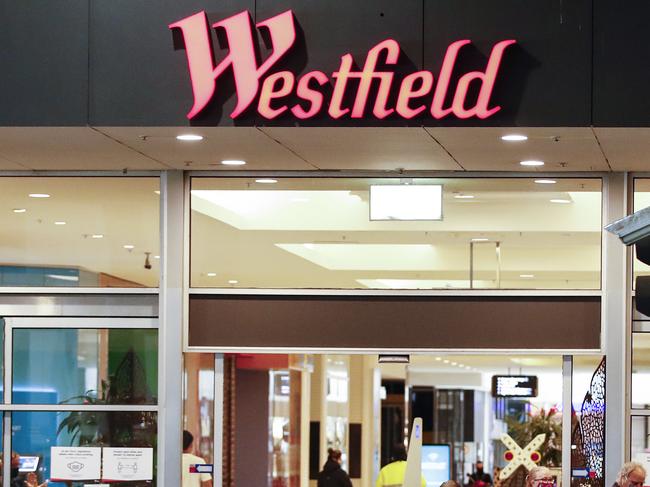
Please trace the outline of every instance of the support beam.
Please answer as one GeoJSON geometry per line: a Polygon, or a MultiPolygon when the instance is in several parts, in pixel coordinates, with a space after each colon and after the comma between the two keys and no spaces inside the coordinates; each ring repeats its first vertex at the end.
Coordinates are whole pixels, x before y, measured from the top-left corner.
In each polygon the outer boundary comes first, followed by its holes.
{"type": "MultiPolygon", "coordinates": [[[[606,461],[605,465],[606,485],[612,485],[619,469],[625,458],[627,440],[626,427],[627,423],[628,401],[627,378],[628,348],[627,344],[630,331],[631,316],[630,311],[630,298],[631,292],[628,271],[630,267],[630,255],[628,249],[620,242],[616,236],[608,232],[603,232],[602,241],[602,272],[603,280],[602,331],[603,348],[606,355],[606,426],[605,443],[606,461]]],[[[608,223],[623,218],[628,212],[628,189],[626,173],[614,173],[604,177],[603,198],[603,222],[608,223]]]]}
{"type": "Polygon", "coordinates": [[[183,416],[182,411],[182,366],[183,360],[182,347],[183,301],[184,223],[184,180],[182,171],[164,171],[161,176],[160,234],[161,238],[161,274],[159,308],[159,326],[158,399],[159,403],[158,426],[158,485],[181,486],[181,468],[183,416]]]}

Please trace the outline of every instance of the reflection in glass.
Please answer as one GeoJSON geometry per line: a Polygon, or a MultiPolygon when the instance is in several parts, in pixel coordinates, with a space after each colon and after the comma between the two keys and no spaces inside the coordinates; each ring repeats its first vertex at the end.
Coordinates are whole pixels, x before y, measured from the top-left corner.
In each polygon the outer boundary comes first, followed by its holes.
{"type": "Polygon", "coordinates": [[[2,177],[0,183],[0,239],[3,243],[3,250],[0,260],[0,286],[95,287],[157,287],[159,282],[159,212],[159,178],[115,177],[2,177]],[[48,198],[33,198],[28,196],[34,193],[48,194],[48,198]]]}
{"type": "Polygon", "coordinates": [[[15,404],[155,404],[157,395],[158,358],[157,349],[157,329],[30,329],[20,328],[13,331],[13,373],[12,396],[15,404]]]}
{"type": "MultiPolygon", "coordinates": [[[[36,472],[39,483],[50,479],[51,463],[51,446],[93,446],[154,448],[154,481],[135,481],[111,483],[113,487],[155,487],[155,456],[157,421],[157,414],[153,412],[116,412],[74,411],[72,412],[14,412],[12,416],[12,450],[21,455],[37,456],[39,460],[36,472]]],[[[49,482],[49,487],[81,487],[94,482],[85,481],[83,482],[49,482]]]]}
{"type": "Polygon", "coordinates": [[[600,289],[601,179],[558,179],[554,185],[536,184],[533,178],[466,178],[462,179],[414,178],[403,180],[392,178],[328,179],[286,178],[269,187],[247,178],[193,178],[191,193],[191,283],[193,287],[387,289],[484,288],[600,289]],[[407,185],[411,186],[438,184],[443,186],[442,221],[401,221],[396,218],[383,221],[371,221],[369,213],[369,190],[371,185],[407,185]]]}

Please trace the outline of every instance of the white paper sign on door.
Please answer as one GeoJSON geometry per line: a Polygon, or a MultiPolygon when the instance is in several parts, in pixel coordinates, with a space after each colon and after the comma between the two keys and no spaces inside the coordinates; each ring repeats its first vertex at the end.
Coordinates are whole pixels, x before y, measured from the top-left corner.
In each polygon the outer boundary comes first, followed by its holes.
{"type": "Polygon", "coordinates": [[[111,448],[103,447],[102,481],[109,481],[153,480],[153,448],[111,448]]]}
{"type": "Polygon", "coordinates": [[[51,447],[51,452],[50,475],[52,481],[67,480],[98,480],[101,476],[100,470],[101,464],[101,448],[97,447],[51,447]]]}

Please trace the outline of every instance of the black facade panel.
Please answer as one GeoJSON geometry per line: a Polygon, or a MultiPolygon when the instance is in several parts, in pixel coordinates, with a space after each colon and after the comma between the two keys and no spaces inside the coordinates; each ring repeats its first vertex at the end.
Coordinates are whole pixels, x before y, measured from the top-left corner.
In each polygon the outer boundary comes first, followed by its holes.
{"type": "Polygon", "coordinates": [[[639,0],[616,1],[610,0],[594,0],[594,91],[593,124],[597,126],[641,127],[650,125],[650,97],[647,92],[650,85],[650,45],[648,41],[648,18],[650,14],[650,2],[639,0]]]}
{"type": "Polygon", "coordinates": [[[493,104],[501,106],[502,110],[487,120],[449,121],[440,124],[432,120],[425,125],[512,126],[589,126],[591,118],[592,9],[591,0],[494,0],[487,2],[483,0],[424,0],[424,61],[426,69],[432,70],[437,80],[446,46],[451,42],[463,39],[472,40],[474,49],[470,49],[465,58],[469,64],[474,63],[476,69],[483,69],[493,45],[500,40],[515,39],[518,43],[506,51],[492,98],[493,104]]]}
{"type": "Polygon", "coordinates": [[[82,126],[86,124],[88,92],[88,0],[69,0],[65,2],[34,0],[0,0],[0,17],[2,24],[0,31],[0,126],[82,126]]]}
{"type": "MultiPolygon", "coordinates": [[[[167,25],[204,10],[212,23],[245,10],[254,11],[254,0],[227,0],[218,2],[202,0],[110,0],[91,0],[91,26],[92,32],[90,78],[91,95],[90,106],[90,126],[188,126],[185,115],[192,105],[192,93],[184,49],[174,49],[172,32],[167,25]]],[[[233,125],[227,116],[221,119],[223,125],[233,125]]],[[[234,106],[234,98],[224,108],[225,113],[229,113],[228,106],[234,106]]]]}

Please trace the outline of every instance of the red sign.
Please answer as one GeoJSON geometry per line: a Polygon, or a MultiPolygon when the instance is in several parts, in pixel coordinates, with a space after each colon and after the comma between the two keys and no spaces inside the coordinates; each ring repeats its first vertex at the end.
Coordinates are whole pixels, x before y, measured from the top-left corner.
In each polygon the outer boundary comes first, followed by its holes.
{"type": "Polygon", "coordinates": [[[380,60],[387,67],[397,64],[400,56],[400,46],[396,40],[386,39],[371,48],[360,71],[355,71],[353,57],[349,53],[342,56],[338,70],[329,75],[321,71],[310,71],[298,78],[290,71],[269,72],[291,49],[296,39],[295,18],[290,10],[258,23],[256,27],[267,31],[272,47],[272,53],[258,65],[256,54],[255,33],[249,13],[244,11],[213,24],[211,28],[223,30],[230,51],[215,66],[210,29],[206,13],[202,11],[169,25],[170,29],[179,29],[183,37],[194,98],[193,106],[187,115],[189,119],[196,117],[214,97],[221,77],[230,69],[235,82],[237,102],[230,116],[234,119],[241,116],[257,99],[257,113],[269,120],[288,113],[299,119],[309,119],[326,111],[334,119],[345,117],[356,119],[367,117],[366,107],[372,104],[372,116],[378,119],[394,116],[410,119],[428,110],[433,119],[441,119],[450,115],[460,119],[474,117],[485,119],[500,111],[501,106],[490,106],[490,99],[504,53],[516,40],[503,40],[494,45],[484,70],[468,72],[462,75],[454,87],[450,86],[452,75],[460,51],[471,40],[460,40],[448,45],[436,83],[433,72],[424,70],[408,74],[394,87],[395,73],[391,71],[377,71],[380,60]],[[470,85],[481,84],[473,106],[467,107],[466,101],[470,85]],[[327,101],[321,87],[333,82],[332,94],[327,101]],[[355,88],[356,92],[351,106],[344,106],[350,90],[355,88]],[[373,83],[379,83],[373,100],[369,100],[373,83]],[[396,101],[392,107],[388,98],[397,89],[396,101]],[[447,98],[453,88],[455,94],[447,98]],[[351,86],[350,80],[358,80],[351,86]],[[445,107],[448,98],[452,102],[445,107]]]}

